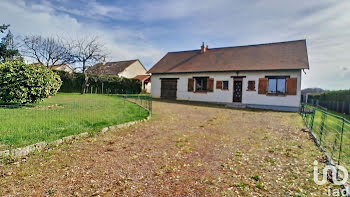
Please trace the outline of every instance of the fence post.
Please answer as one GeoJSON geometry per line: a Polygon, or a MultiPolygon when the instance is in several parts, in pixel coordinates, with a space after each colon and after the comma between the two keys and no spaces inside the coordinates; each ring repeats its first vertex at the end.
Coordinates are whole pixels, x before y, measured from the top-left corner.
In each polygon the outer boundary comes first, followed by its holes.
{"type": "Polygon", "coordinates": [[[313,129],[314,117],[316,112],[315,109],[313,109],[312,114],[311,121],[310,130],[311,134],[313,129]]]}
{"type": "Polygon", "coordinates": [[[140,97],[138,95],[139,105],[139,120],[141,120],[141,110],[140,97]]]}
{"type": "Polygon", "coordinates": [[[341,133],[340,146],[338,158],[338,165],[340,165],[340,161],[342,149],[343,137],[344,130],[345,118],[344,113],[343,116],[342,121],[343,119],[342,124],[341,133]]]}
{"type": "Polygon", "coordinates": [[[126,96],[124,96],[124,100],[123,111],[123,122],[125,122],[125,104],[126,96]]]}
{"type": "Polygon", "coordinates": [[[325,118],[326,116],[324,112],[322,111],[321,123],[320,128],[320,137],[319,142],[321,147],[322,138],[324,127],[325,118]]]}
{"type": "Polygon", "coordinates": [[[150,108],[151,116],[153,113],[153,106],[151,105],[153,105],[152,101],[152,97],[151,96],[149,100],[150,104],[150,108]]]}
{"type": "Polygon", "coordinates": [[[102,87],[101,91],[102,91],[101,93],[103,94],[103,89],[104,84],[102,82],[102,87]]]}

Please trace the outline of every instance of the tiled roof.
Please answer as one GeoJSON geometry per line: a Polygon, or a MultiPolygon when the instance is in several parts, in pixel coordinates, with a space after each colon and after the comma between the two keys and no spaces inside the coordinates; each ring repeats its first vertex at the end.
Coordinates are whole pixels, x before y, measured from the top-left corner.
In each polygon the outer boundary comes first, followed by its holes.
{"type": "Polygon", "coordinates": [[[221,71],[239,71],[262,70],[275,70],[298,69],[308,69],[309,67],[306,44],[306,40],[299,40],[295,41],[244,46],[217,48],[209,49],[203,53],[199,50],[172,52],[167,53],[164,57],[149,70],[149,73],[171,73],[194,72],[221,71]]]}
{"type": "Polygon", "coordinates": [[[138,75],[135,77],[134,78],[139,80],[142,81],[146,80],[151,77],[149,76],[151,75],[138,75]]]}
{"type": "Polygon", "coordinates": [[[127,61],[109,62],[104,63],[100,63],[96,64],[88,69],[87,72],[91,74],[106,75],[117,75],[123,71],[132,64],[139,60],[129,60],[127,61]]]}

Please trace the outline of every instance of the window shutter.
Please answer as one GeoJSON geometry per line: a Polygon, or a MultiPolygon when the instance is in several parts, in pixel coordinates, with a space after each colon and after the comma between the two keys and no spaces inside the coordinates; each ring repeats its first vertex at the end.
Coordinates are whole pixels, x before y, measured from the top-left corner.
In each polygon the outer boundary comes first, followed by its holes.
{"type": "Polygon", "coordinates": [[[297,78],[287,78],[286,80],[287,86],[286,91],[287,95],[296,95],[297,93],[297,78]]]}
{"type": "Polygon", "coordinates": [[[255,81],[248,81],[248,89],[246,90],[251,91],[255,91],[255,81]]]}
{"type": "Polygon", "coordinates": [[[188,78],[188,92],[193,92],[194,88],[194,79],[192,78],[188,78]]]}
{"type": "Polygon", "coordinates": [[[266,78],[259,78],[259,83],[258,94],[266,94],[268,91],[268,79],[266,78]]]}
{"type": "Polygon", "coordinates": [[[223,82],[221,81],[216,81],[216,89],[222,89],[222,86],[223,82]]]}
{"type": "Polygon", "coordinates": [[[213,88],[214,84],[214,78],[209,78],[207,82],[207,91],[209,92],[213,92],[214,86],[213,88]]]}

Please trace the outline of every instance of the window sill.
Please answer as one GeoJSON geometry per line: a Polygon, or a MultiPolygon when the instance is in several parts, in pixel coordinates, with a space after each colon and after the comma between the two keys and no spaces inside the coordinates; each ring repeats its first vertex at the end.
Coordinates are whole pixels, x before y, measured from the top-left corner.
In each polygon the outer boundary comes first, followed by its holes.
{"type": "Polygon", "coordinates": [[[229,89],[220,89],[224,91],[229,91],[229,89]]]}
{"type": "Polygon", "coordinates": [[[287,94],[275,93],[267,93],[266,96],[276,96],[285,97],[286,95],[287,94]]]}
{"type": "Polygon", "coordinates": [[[208,92],[206,91],[194,91],[194,93],[205,94],[208,92]]]}
{"type": "Polygon", "coordinates": [[[253,90],[248,89],[245,91],[257,91],[255,89],[253,90]]]}

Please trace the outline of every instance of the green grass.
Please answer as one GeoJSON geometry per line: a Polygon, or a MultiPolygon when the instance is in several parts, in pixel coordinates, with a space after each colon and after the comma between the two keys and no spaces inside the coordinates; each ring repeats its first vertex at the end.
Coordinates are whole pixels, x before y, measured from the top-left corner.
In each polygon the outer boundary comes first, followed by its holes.
{"type": "MultiPolygon", "coordinates": [[[[338,114],[331,111],[326,112],[322,110],[316,109],[314,118],[313,127],[312,131],[321,142],[321,146],[326,149],[326,153],[330,155],[337,163],[339,158],[340,145],[340,141],[342,140],[342,150],[340,154],[340,160],[341,164],[344,164],[347,169],[350,169],[350,123],[349,119],[345,116],[345,120],[343,123],[343,118],[338,114]],[[343,138],[341,139],[341,134],[343,131],[343,138]]],[[[312,121],[312,117],[313,116],[309,115],[305,118],[310,126],[312,121]]],[[[305,106],[311,109],[315,107],[309,106],[305,106]]]]}
{"type": "Polygon", "coordinates": [[[145,109],[141,108],[137,105],[125,100],[125,108],[124,105],[124,99],[116,96],[88,94],[83,95],[71,93],[60,93],[55,96],[47,99],[42,102],[30,107],[10,108],[0,108],[0,149],[6,149],[10,147],[21,147],[43,141],[50,142],[66,136],[87,132],[93,133],[100,130],[104,127],[140,119],[147,117],[148,113],[145,109]]]}
{"type": "Polygon", "coordinates": [[[114,94],[118,96],[122,96],[137,97],[137,96],[144,97],[151,97],[151,94],[147,94],[149,93],[145,94],[114,94]]]}

